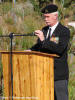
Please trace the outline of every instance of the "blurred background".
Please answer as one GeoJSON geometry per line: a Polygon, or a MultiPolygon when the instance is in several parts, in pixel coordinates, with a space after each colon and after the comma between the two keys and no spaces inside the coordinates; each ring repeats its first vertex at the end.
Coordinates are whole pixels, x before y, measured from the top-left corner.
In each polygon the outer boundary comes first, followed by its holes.
{"type": "MultiPolygon", "coordinates": [[[[59,18],[60,22],[70,29],[71,34],[70,36],[70,40],[68,54],[69,73],[69,100],[75,100],[75,68],[75,0],[0,0],[0,36],[2,35],[9,35],[12,31],[15,34],[29,34],[34,32],[34,30],[38,29],[42,29],[43,25],[44,27],[45,25],[42,15],[40,11],[42,8],[50,3],[53,3],[58,5],[59,9],[59,18]]],[[[17,51],[25,50],[29,48],[34,44],[36,43],[37,39],[37,37],[33,35],[34,36],[28,36],[22,37],[24,36],[18,37],[14,37],[13,40],[13,50],[19,50],[17,51]]],[[[6,50],[10,50],[10,38],[2,38],[0,37],[0,51],[6,50]]],[[[4,94],[3,93],[3,75],[1,59],[1,53],[0,55],[0,96],[1,98],[4,94]]]]}

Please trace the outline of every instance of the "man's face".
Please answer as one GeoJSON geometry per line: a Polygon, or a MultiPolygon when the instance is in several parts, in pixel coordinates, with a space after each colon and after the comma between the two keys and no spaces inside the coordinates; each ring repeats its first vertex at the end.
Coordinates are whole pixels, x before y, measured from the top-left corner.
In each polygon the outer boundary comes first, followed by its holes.
{"type": "Polygon", "coordinates": [[[52,26],[56,24],[57,20],[57,14],[51,13],[47,14],[44,14],[44,19],[47,25],[52,26]]]}

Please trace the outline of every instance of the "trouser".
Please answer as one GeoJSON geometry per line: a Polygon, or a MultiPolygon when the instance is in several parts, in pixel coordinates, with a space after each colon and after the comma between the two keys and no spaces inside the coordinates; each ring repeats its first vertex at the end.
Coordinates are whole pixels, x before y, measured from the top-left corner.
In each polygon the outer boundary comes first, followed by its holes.
{"type": "Polygon", "coordinates": [[[55,99],[53,100],[68,100],[68,81],[66,80],[61,80],[57,81],[54,81],[54,95],[55,99]]]}

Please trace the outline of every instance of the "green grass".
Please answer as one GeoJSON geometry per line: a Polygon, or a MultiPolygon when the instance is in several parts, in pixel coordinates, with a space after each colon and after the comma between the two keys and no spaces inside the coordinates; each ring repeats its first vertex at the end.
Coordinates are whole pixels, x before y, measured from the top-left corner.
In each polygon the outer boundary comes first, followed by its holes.
{"type": "Polygon", "coordinates": [[[42,19],[40,15],[31,8],[31,10],[28,6],[28,9],[26,5],[26,8],[24,4],[22,4],[16,3],[14,9],[11,3],[4,3],[0,5],[0,11],[1,15],[0,13],[1,17],[0,15],[2,21],[1,22],[1,26],[2,30],[0,29],[1,32],[0,33],[3,32],[1,33],[6,34],[7,31],[7,34],[11,32],[19,33],[23,34],[21,33],[30,33],[37,29],[41,29],[44,25],[44,21],[42,19]]]}
{"type": "Polygon", "coordinates": [[[3,31],[2,32],[2,27],[0,25],[0,35],[2,35],[3,31]]]}
{"type": "Polygon", "coordinates": [[[34,45],[36,42],[37,37],[35,36],[30,37],[32,36],[27,36],[25,37],[18,37],[13,40],[15,44],[16,45],[13,45],[14,48],[12,49],[17,50],[21,50],[19,51],[24,50],[31,48],[33,44],[34,45]]]}
{"type": "Polygon", "coordinates": [[[12,3],[9,3],[8,2],[0,4],[0,15],[3,15],[9,12],[12,8],[12,3]]]}
{"type": "Polygon", "coordinates": [[[13,25],[14,23],[13,19],[10,17],[6,19],[5,18],[5,22],[10,25],[13,25]]]}
{"type": "Polygon", "coordinates": [[[74,77],[75,77],[75,74],[74,72],[74,76],[73,77],[71,75],[71,78],[70,76],[69,83],[69,100],[75,100],[75,79],[74,77]]]}
{"type": "Polygon", "coordinates": [[[69,55],[69,61],[68,59],[69,67],[69,100],[75,100],[75,56],[74,55],[69,55]],[[72,56],[72,58],[70,57],[72,56]]]}

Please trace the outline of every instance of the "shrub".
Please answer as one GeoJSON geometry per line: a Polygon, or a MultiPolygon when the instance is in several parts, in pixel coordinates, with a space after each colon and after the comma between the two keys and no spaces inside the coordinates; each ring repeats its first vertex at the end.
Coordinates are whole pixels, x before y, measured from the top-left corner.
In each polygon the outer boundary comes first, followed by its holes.
{"type": "Polygon", "coordinates": [[[3,31],[1,26],[0,29],[0,35],[2,35],[3,31]]]}
{"type": "Polygon", "coordinates": [[[12,9],[12,3],[7,3],[9,2],[5,3],[2,3],[2,14],[6,14],[8,12],[12,9]]]}
{"type": "Polygon", "coordinates": [[[12,25],[14,24],[14,22],[12,18],[11,17],[7,17],[9,18],[5,19],[5,23],[12,25]]]}

